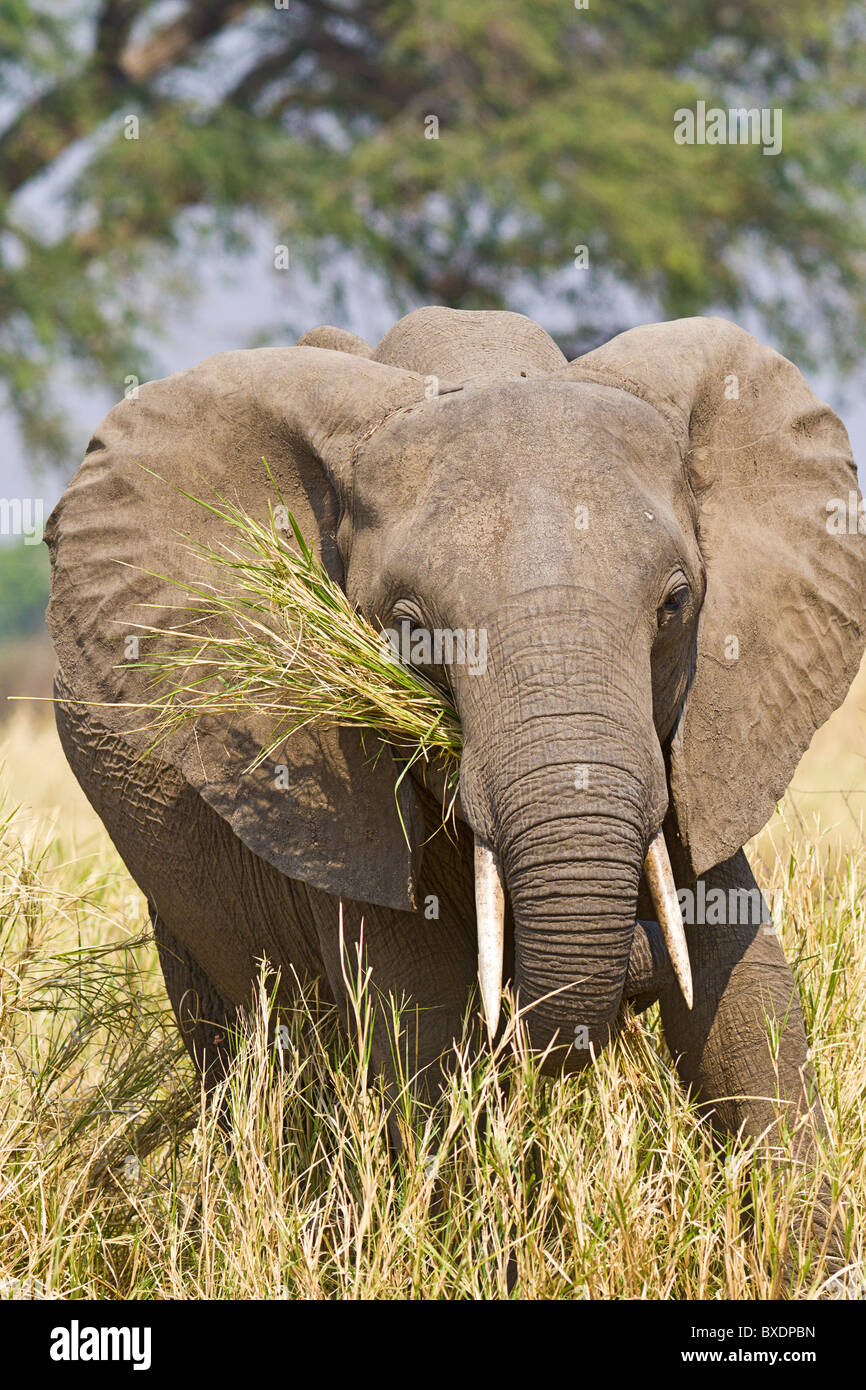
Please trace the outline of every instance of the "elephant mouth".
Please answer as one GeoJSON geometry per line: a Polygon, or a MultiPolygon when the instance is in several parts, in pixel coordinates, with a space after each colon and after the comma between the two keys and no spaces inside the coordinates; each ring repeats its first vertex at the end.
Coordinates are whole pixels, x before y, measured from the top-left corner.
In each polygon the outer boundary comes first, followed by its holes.
{"type": "MultiPolygon", "coordinates": [[[[688,1009],[693,1007],[693,988],[686,939],[673,875],[663,835],[660,829],[651,840],[644,863],[644,872],[657,916],[657,922],[636,922],[623,997],[635,999],[644,1007],[657,998],[662,989],[676,980],[688,1009]]],[[[474,849],[475,889],[480,987],[485,1018],[491,1038],[496,1032],[500,1018],[504,948],[505,888],[501,866],[493,850],[476,835],[474,849]]]]}

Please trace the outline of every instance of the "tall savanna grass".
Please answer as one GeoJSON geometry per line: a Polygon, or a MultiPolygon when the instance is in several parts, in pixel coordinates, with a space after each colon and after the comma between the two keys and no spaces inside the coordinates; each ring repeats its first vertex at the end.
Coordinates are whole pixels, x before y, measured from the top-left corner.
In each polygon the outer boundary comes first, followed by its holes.
{"type": "Polygon", "coordinates": [[[371,1002],[359,984],[350,1037],[338,1031],[334,1014],[301,997],[274,1045],[273,980],[265,966],[223,1093],[206,1104],[170,1013],[142,900],[66,770],[52,727],[17,716],[3,739],[6,799],[0,836],[0,1290],[8,1296],[124,1298],[688,1298],[859,1297],[864,1291],[860,1246],[866,1198],[866,853],[841,853],[795,835],[762,843],[762,885],[780,909],[780,929],[796,973],[835,1148],[822,1156],[819,1172],[794,1169],[775,1180],[734,1141],[720,1154],[676,1079],[654,1012],[629,1021],[617,1043],[584,1075],[545,1081],[523,1038],[513,1033],[496,1058],[459,1047],[446,1093],[431,1107],[404,1093],[387,1096],[367,1070],[371,1002]],[[812,1199],[823,1173],[845,1198],[851,1231],[851,1270],[831,1280],[790,1247],[793,1210],[812,1199]]]}

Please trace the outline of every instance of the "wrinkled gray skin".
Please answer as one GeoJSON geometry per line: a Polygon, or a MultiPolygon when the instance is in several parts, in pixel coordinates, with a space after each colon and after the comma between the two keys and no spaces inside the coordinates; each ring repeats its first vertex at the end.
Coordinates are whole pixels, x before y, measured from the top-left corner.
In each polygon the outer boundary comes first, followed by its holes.
{"type": "MultiPolygon", "coordinates": [[[[325,731],[294,739],[273,761],[288,769],[289,789],[277,788],[273,767],[243,771],[267,732],[252,719],[169,744],[162,759],[140,760],[139,718],[125,709],[59,704],[58,729],[72,767],[150,905],[168,990],[192,1053],[212,1076],[222,1061],[227,1025],[247,999],[260,956],[281,968],[284,999],[294,977],[319,977],[325,997],[347,1001],[338,927],[339,905],[351,974],[360,937],[375,989],[418,1005],[400,1043],[405,1067],[433,1075],[478,998],[472,854],[473,832],[500,857],[507,889],[506,966],[534,1044],[550,1047],[550,1068],[584,1065],[589,1053],[571,1044],[582,1025],[595,1049],[605,1046],[628,997],[640,1007],[660,998],[666,1038],[683,1080],[696,1088],[722,1131],[771,1136],[781,1111],[822,1122],[795,985],[772,927],[754,922],[688,928],[695,1008],[686,1010],[661,944],[641,872],[649,840],[663,822],[678,885],[755,889],[742,845],[765,822],[815,729],[842,699],[863,651],[864,538],[827,532],[827,502],[857,487],[846,433],[791,365],[727,322],[700,318],[636,329],[570,365],[540,327],[517,315],[423,309],[402,320],[376,349],[336,329],[316,329],[296,348],[225,354],[143,390],[109,414],[48,527],[54,578],[49,619],[60,660],[59,693],[72,700],[136,702],[145,690],[140,672],[118,670],[133,624],[155,620],[136,603],[177,600],[153,574],[195,574],[197,563],[174,534],[220,543],[219,522],[172,491],[172,484],[205,495],[211,484],[263,518],[270,489],[259,461],[264,454],[302,527],[356,606],[375,622],[488,632],[487,672],[448,668],[464,731],[458,844],[436,834],[440,782],[417,771],[400,792],[411,843],[407,848],[393,805],[397,769],[389,755],[371,769],[354,734],[325,731]],[[767,1016],[782,1030],[776,1059],[767,1041],[767,1016]]],[[[377,1022],[374,1062],[392,1075],[395,1055],[384,1008],[377,1022]]],[[[812,1124],[805,1124],[800,1152],[813,1153],[812,1124]]]]}

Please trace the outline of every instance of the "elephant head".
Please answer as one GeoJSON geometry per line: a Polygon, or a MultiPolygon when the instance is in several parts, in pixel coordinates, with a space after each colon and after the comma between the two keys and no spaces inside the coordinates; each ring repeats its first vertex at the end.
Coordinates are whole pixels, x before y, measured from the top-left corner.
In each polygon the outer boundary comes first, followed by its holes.
{"type": "MultiPolygon", "coordinates": [[[[569,1045],[580,1028],[577,1059],[606,1042],[623,996],[645,859],[662,920],[673,887],[658,836],[663,820],[682,873],[697,875],[730,856],[765,823],[814,732],[845,695],[864,647],[864,537],[828,528],[828,506],[857,487],[846,431],[791,364],[728,321],[702,317],[637,328],[569,364],[543,329],[517,314],[424,309],[398,322],[375,351],[353,335],[318,328],[293,348],[230,352],[145,387],[110,413],[47,529],[55,567],[49,622],[66,679],[79,699],[111,702],[102,716],[138,741],[145,676],[123,657],[135,621],[152,622],[152,604],[174,603],[170,578],[199,572],[185,539],[219,544],[219,519],[182,494],[216,489],[262,520],[268,511],[266,459],[283,496],[330,573],[371,622],[409,633],[432,677],[453,691],[464,730],[460,812],[475,836],[483,970],[494,995],[505,894],[513,911],[515,984],[534,1043],[569,1045]],[[460,660],[461,635],[473,634],[475,660],[460,660]],[[447,637],[426,651],[424,633],[447,637]]],[[[274,758],[287,772],[278,787],[270,765],[244,771],[269,732],[250,717],[227,726],[204,723],[164,751],[250,848],[289,875],[338,895],[413,910],[424,839],[415,789],[400,783],[403,830],[394,805],[399,769],[388,757],[371,764],[357,733],[307,729],[274,758]]]]}

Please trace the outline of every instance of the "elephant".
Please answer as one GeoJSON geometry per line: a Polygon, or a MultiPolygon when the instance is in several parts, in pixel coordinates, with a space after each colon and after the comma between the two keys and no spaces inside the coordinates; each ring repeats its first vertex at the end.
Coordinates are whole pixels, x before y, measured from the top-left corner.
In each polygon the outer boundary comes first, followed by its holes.
{"type": "MultiPolygon", "coordinates": [[[[552,1074],[585,1067],[614,1037],[628,1001],[637,1010],[659,1001],[664,1035],[679,1072],[720,1132],[772,1140],[782,1122],[798,1120],[804,1161],[825,1129],[795,984],[742,846],[766,824],[814,733],[844,698],[866,643],[866,536],[827,523],[835,504],[858,490],[846,429],[790,362],[730,321],[703,316],[634,327],[570,363],[542,327],[519,313],[432,307],[402,317],[376,347],[337,327],[315,327],[294,346],[228,351],[140,389],[109,412],[45,529],[53,568],[48,620],[58,659],[56,718],[67,760],[148,903],[167,989],[189,1049],[210,1084],[226,1064],[226,1036],[249,996],[261,956],[278,968],[285,999],[298,979],[318,979],[324,999],[349,1010],[348,955],[362,959],[378,995],[410,1001],[404,1060],[435,1088],[481,984],[487,1028],[496,1035],[502,981],[509,981],[531,1042],[552,1074]],[[276,487],[328,574],[374,627],[419,633],[484,633],[484,662],[432,661],[424,671],[455,702],[464,736],[454,832],[441,831],[442,769],[386,752],[374,760],[357,729],[309,725],[252,768],[271,731],[258,713],[201,719],[146,756],[147,663],[124,658],[142,616],[177,602],[172,577],[195,583],[206,573],[195,544],[220,545],[220,519],[193,499],[215,492],[265,520],[276,487]],[[684,916],[682,903],[712,899],[727,909],[684,916]]],[[[396,1067],[387,1007],[377,1009],[371,1061],[388,1078],[396,1067]]]]}

